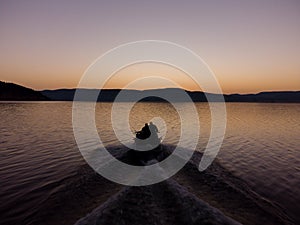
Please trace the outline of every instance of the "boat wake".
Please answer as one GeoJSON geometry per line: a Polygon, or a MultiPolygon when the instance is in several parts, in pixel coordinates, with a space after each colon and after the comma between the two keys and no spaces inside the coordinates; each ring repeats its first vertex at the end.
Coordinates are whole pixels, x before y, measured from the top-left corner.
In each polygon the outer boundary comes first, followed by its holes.
{"type": "MultiPolygon", "coordinates": [[[[47,224],[57,224],[57,221],[65,221],[65,224],[75,224],[79,225],[90,224],[140,224],[144,223],[151,224],[264,224],[294,224],[291,220],[279,206],[260,196],[248,186],[246,182],[234,176],[230,172],[223,168],[217,160],[205,171],[199,173],[198,166],[202,156],[201,152],[195,152],[190,160],[177,174],[165,181],[153,185],[137,187],[124,186],[113,183],[103,178],[86,166],[81,169],[76,179],[70,182],[60,193],[64,194],[61,199],[51,206],[55,212],[55,216],[44,215],[40,216],[40,220],[47,218],[47,224]],[[61,212],[57,213],[57,207],[61,207],[61,212]]],[[[112,155],[119,160],[132,165],[148,165],[160,162],[169,156],[176,147],[169,145],[164,145],[152,151],[139,153],[121,146],[111,146],[107,148],[112,155]]]]}

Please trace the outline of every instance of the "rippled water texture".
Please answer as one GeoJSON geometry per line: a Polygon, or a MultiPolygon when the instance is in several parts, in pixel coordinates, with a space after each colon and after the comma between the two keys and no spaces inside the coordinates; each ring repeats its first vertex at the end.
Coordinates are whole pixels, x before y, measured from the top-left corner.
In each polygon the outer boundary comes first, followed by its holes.
{"type": "MultiPolygon", "coordinates": [[[[1,160],[0,169],[1,186],[0,184],[1,219],[3,223],[19,219],[29,223],[32,216],[39,211],[51,196],[58,195],[59,190],[65,185],[65,180],[77,175],[78,168],[85,164],[75,143],[72,127],[72,103],[68,102],[34,103],[2,103],[0,105],[0,156],[1,160]]],[[[300,137],[300,104],[280,104],[228,103],[227,108],[227,126],[225,138],[217,159],[225,168],[241,179],[262,196],[279,205],[286,211],[288,215],[299,221],[300,183],[300,137]]],[[[130,123],[132,130],[141,128],[144,123],[157,116],[162,117],[165,121],[167,128],[164,144],[176,144],[180,135],[180,118],[172,106],[166,103],[138,103],[130,113],[130,123]]],[[[110,115],[111,103],[98,103],[96,110],[97,127],[101,138],[108,145],[119,145],[111,128],[110,115]]],[[[197,150],[203,151],[208,140],[210,128],[210,112],[207,103],[197,103],[196,106],[199,114],[201,125],[200,139],[197,150]]],[[[119,103],[121,108],[125,103],[119,103]]]]}

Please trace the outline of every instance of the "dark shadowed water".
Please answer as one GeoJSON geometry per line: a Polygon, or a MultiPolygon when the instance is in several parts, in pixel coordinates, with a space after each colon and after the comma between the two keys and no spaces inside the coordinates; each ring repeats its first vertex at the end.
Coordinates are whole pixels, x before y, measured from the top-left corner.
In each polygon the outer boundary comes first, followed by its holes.
{"type": "MultiPolygon", "coordinates": [[[[78,168],[85,164],[76,145],[72,128],[72,103],[68,102],[10,103],[3,101],[0,105],[0,162],[0,201],[1,223],[8,224],[14,221],[23,221],[25,225],[37,214],[50,197],[61,194],[60,190],[66,185],[66,179],[77,175],[78,168]]],[[[300,180],[300,104],[228,103],[227,108],[227,124],[226,135],[221,149],[217,157],[222,166],[241,179],[247,182],[250,187],[260,195],[283,208],[290,217],[299,222],[300,180]]],[[[130,123],[133,129],[139,129],[152,118],[158,116],[163,117],[168,129],[163,143],[176,145],[180,132],[180,119],[173,107],[166,103],[138,103],[131,112],[130,123]]],[[[118,144],[111,128],[110,113],[112,103],[98,103],[96,111],[97,126],[101,139],[107,144],[111,145],[118,144]]],[[[197,151],[203,151],[208,140],[210,128],[210,112],[207,103],[197,103],[196,106],[199,113],[201,128],[200,139],[197,151]]],[[[121,107],[127,103],[119,103],[121,107]]]]}

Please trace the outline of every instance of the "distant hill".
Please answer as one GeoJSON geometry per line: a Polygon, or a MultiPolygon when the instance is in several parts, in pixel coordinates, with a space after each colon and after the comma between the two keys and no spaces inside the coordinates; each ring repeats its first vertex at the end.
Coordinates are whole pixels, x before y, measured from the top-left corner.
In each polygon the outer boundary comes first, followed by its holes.
{"type": "MultiPolygon", "coordinates": [[[[41,100],[64,101],[73,101],[74,96],[76,89],[63,89],[51,90],[37,91],[18,85],[11,83],[0,82],[0,100],[24,100],[37,101],[41,100]]],[[[276,92],[263,92],[256,94],[236,94],[224,95],[225,102],[266,102],[289,103],[300,103],[300,91],[278,91],[276,92]]],[[[143,99],[144,102],[161,102],[165,100],[157,97],[152,97],[159,93],[174,96],[177,102],[181,102],[186,101],[177,94],[179,89],[173,88],[167,88],[165,89],[156,89],[140,91],[141,90],[123,90],[127,96],[133,95],[136,96],[140,96],[143,94],[150,96],[143,99]]],[[[214,101],[219,101],[222,96],[216,94],[206,93],[199,91],[185,91],[194,102],[207,102],[206,95],[213,97],[214,101]]],[[[97,99],[100,102],[113,102],[121,90],[119,89],[102,89],[97,99]]],[[[91,99],[89,97],[99,91],[95,89],[80,89],[80,91],[86,95],[86,99],[80,99],[83,101],[87,101],[91,99]]]]}
{"type": "Polygon", "coordinates": [[[0,81],[0,101],[40,101],[51,100],[39,92],[16,84],[10,83],[8,83],[0,81]]]}
{"type": "MultiPolygon", "coordinates": [[[[175,89],[169,88],[167,89],[158,89],[141,91],[139,90],[122,90],[125,94],[125,96],[140,96],[143,94],[150,97],[148,97],[143,99],[144,102],[159,102],[164,101],[163,99],[156,97],[157,93],[168,94],[173,96],[174,95],[178,94],[179,89],[175,89]]],[[[76,89],[60,89],[58,90],[47,90],[40,92],[44,95],[53,100],[60,101],[62,100],[67,101],[73,101],[75,90],[76,89]]],[[[104,89],[102,90],[101,90],[100,94],[97,99],[97,101],[102,102],[113,102],[121,90],[119,89],[104,89]]],[[[84,93],[87,97],[87,99],[82,99],[83,101],[86,100],[90,100],[89,96],[94,95],[96,95],[99,91],[100,90],[92,89],[80,89],[81,93],[84,93]]],[[[199,93],[198,95],[193,97],[199,100],[206,101],[206,99],[203,93],[199,93]]],[[[176,101],[184,101],[183,99],[177,98],[176,97],[176,101]]],[[[126,101],[126,99],[124,100],[120,100],[122,101],[126,101]]]]}
{"type": "MultiPolygon", "coordinates": [[[[224,95],[225,102],[259,102],[296,103],[300,103],[300,91],[281,91],[279,92],[263,92],[256,94],[236,94],[224,95]]],[[[75,89],[59,89],[57,90],[47,90],[40,92],[44,95],[53,100],[60,101],[72,101],[75,93],[75,89]]],[[[165,89],[161,89],[147,90],[142,91],[138,90],[122,90],[129,95],[133,95],[138,96],[143,93],[149,96],[155,96],[158,92],[163,93],[176,94],[176,89],[169,88],[165,89]]],[[[186,92],[194,102],[207,102],[206,96],[207,95],[215,97],[215,101],[219,101],[220,95],[208,93],[205,95],[205,93],[200,91],[186,91],[186,92]]],[[[101,92],[97,100],[103,102],[113,102],[121,90],[117,89],[105,89],[101,91],[101,92]]],[[[87,96],[99,91],[94,89],[81,89],[87,96]]],[[[148,97],[142,100],[145,101],[150,101],[159,102],[164,100],[156,97],[148,97]]],[[[175,100],[179,102],[185,101],[179,97],[175,100]]]]}
{"type": "Polygon", "coordinates": [[[245,95],[236,94],[226,95],[224,96],[227,102],[266,102],[270,103],[274,102],[283,103],[300,103],[300,91],[277,91],[275,92],[261,92],[257,94],[243,94],[245,95]]]}

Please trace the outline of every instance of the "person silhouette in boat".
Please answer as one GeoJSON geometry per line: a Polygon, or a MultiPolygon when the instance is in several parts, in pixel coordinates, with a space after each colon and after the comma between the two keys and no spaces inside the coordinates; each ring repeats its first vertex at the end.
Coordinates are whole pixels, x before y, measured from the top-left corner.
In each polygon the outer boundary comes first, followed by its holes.
{"type": "Polygon", "coordinates": [[[141,131],[136,132],[136,138],[144,140],[145,139],[149,138],[151,136],[151,132],[148,124],[146,122],[145,124],[141,131]]]}
{"type": "Polygon", "coordinates": [[[150,122],[149,126],[146,122],[145,124],[141,131],[136,132],[136,138],[141,139],[143,140],[148,139],[149,142],[154,144],[158,142],[159,141],[158,134],[159,132],[157,126],[151,122],[150,122]]]}

